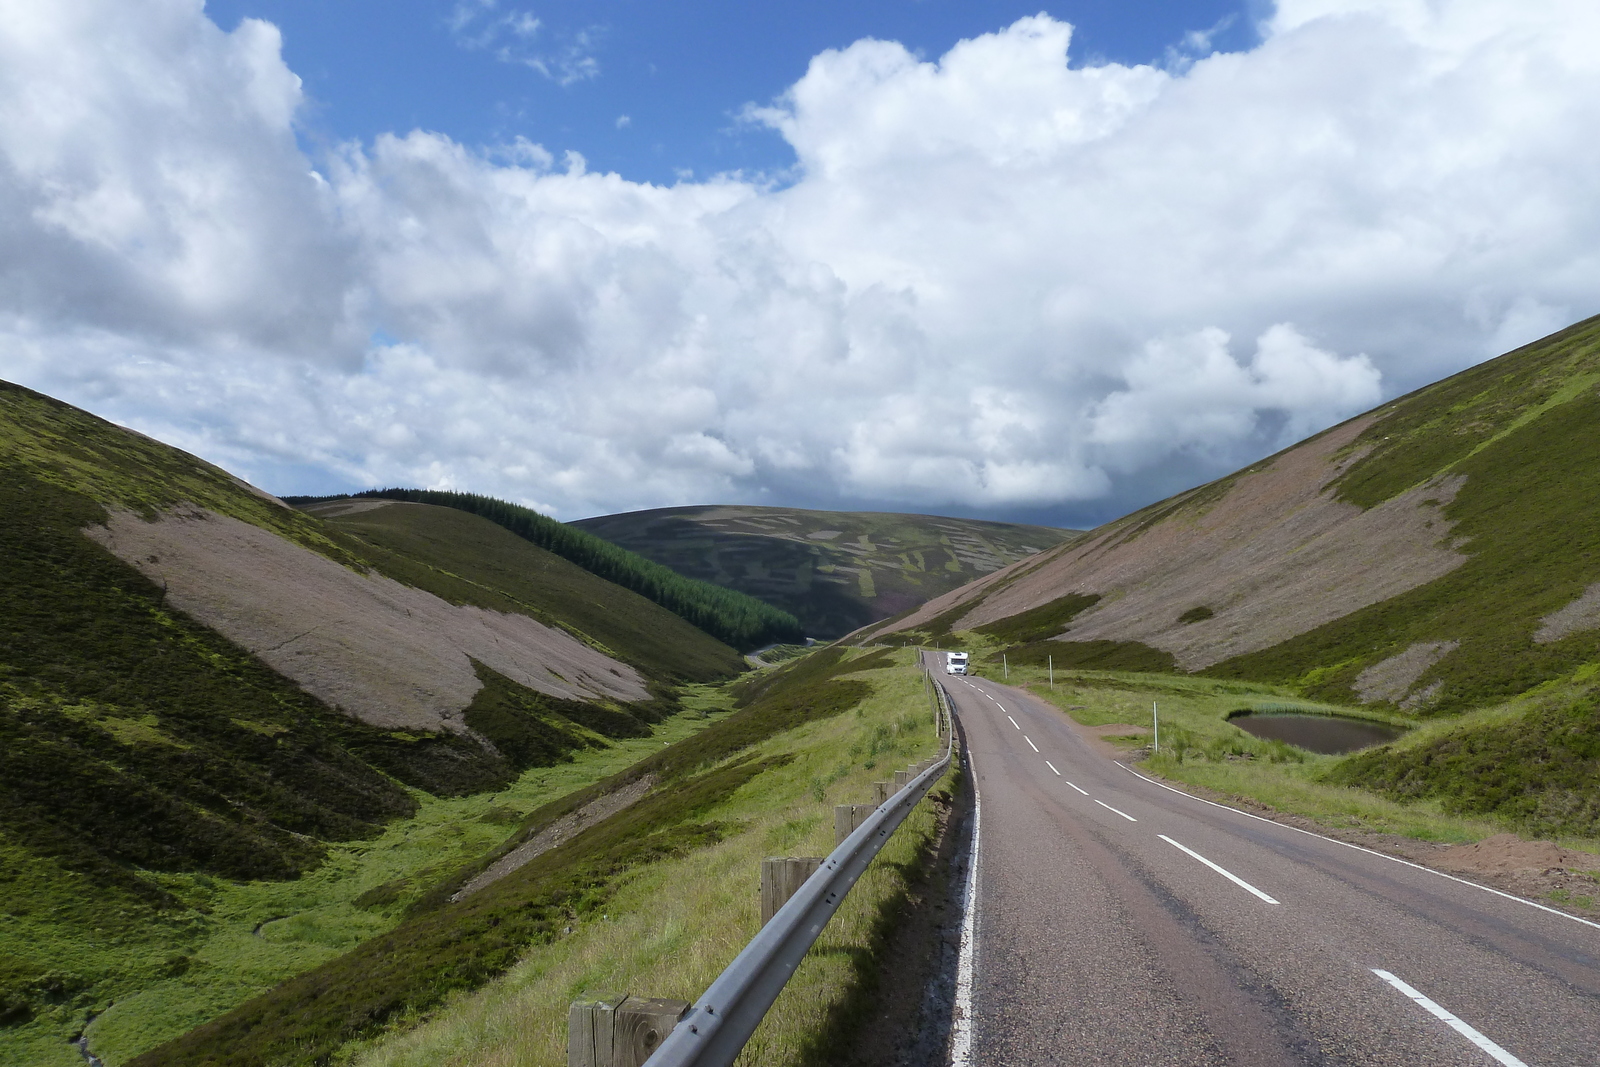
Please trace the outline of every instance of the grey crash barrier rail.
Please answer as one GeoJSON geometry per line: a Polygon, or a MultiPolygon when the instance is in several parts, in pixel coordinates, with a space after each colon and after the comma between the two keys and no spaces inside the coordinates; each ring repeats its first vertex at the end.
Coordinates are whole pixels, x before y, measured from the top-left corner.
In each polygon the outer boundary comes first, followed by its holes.
{"type": "Polygon", "coordinates": [[[730,1067],[851,888],[913,808],[948,768],[954,748],[948,699],[940,684],[932,681],[940,729],[946,740],[944,753],[885,801],[827,857],[820,868],[804,883],[700,997],[645,1063],[645,1067],[730,1067]]]}

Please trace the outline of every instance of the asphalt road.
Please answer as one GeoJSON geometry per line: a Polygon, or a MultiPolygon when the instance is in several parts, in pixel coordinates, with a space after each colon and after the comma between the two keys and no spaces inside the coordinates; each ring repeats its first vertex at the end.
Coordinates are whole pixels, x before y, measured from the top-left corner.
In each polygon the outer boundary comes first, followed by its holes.
{"type": "Polygon", "coordinates": [[[970,1050],[957,1041],[956,1065],[1230,1065],[1341,1064],[1565,1067],[1600,1063],[1600,927],[1440,874],[1193,798],[1147,780],[1093,750],[1056,710],[1021,692],[987,680],[942,677],[961,721],[977,789],[979,841],[970,941],[971,1003],[957,1008],[970,1018],[970,1050]]]}

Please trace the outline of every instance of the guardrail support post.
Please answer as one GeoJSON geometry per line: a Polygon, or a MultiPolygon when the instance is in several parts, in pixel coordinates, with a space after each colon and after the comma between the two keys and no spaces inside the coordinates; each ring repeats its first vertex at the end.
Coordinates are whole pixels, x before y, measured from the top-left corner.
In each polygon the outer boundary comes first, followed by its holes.
{"type": "Polygon", "coordinates": [[[762,912],[762,924],[765,925],[824,861],[824,857],[770,857],[762,860],[760,884],[762,912]]]}
{"type": "Polygon", "coordinates": [[[909,771],[896,771],[894,774],[893,784],[894,792],[898,792],[906,786],[913,776],[909,771]]]}
{"type": "Polygon", "coordinates": [[[887,801],[894,791],[891,783],[884,781],[878,781],[873,783],[873,800],[874,806],[880,806],[887,801]]]}
{"type": "Polygon", "coordinates": [[[600,994],[588,998],[573,1001],[569,1009],[568,1067],[611,1067],[614,1050],[614,1025],[616,1008],[627,999],[624,995],[600,994]]]}
{"type": "Polygon", "coordinates": [[[836,846],[844,841],[876,808],[876,804],[858,804],[856,805],[836,805],[834,811],[836,846]]]}
{"type": "Polygon", "coordinates": [[[569,1011],[568,1067],[641,1067],[689,1009],[689,1001],[602,994],[573,1002],[569,1011]]]}
{"type": "Polygon", "coordinates": [[[690,1002],[675,999],[630,997],[615,1010],[613,1055],[609,1067],[641,1067],[689,1010],[690,1002]]]}

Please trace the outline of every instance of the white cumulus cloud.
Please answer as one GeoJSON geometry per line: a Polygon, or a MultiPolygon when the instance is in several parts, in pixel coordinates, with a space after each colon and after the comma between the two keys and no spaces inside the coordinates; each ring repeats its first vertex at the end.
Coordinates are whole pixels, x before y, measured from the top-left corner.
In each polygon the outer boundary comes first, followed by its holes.
{"type": "MultiPolygon", "coordinates": [[[[465,146],[437,133],[400,131],[309,159],[293,136],[301,89],[271,25],[249,19],[227,34],[208,21],[200,0],[0,2],[0,373],[200,452],[280,492],[401,483],[473,488],[575,515],[676,503],[734,500],[993,510],[1092,521],[1231,468],[1378,402],[1594,311],[1600,286],[1600,52],[1600,6],[1568,0],[1282,0],[1250,51],[1207,55],[1205,28],[1178,43],[1166,66],[1071,65],[1071,27],[1041,14],[922,59],[893,42],[866,40],[820,55],[781,99],[745,110],[792,145],[797,164],[781,182],[728,175],[662,187],[593,172],[565,146],[465,146]]],[[[479,1],[458,6],[455,33],[474,48],[534,48],[543,32],[532,14],[479,1]]]]}

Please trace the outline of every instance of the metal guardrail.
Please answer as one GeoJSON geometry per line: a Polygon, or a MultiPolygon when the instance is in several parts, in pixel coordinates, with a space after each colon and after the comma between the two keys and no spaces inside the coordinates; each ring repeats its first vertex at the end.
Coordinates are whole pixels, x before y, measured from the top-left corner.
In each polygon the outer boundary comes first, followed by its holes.
{"type": "Polygon", "coordinates": [[[646,1062],[644,1067],[730,1067],[845,897],[894,832],[949,765],[954,747],[948,699],[938,681],[932,681],[941,730],[947,742],[944,754],[883,803],[837,847],[709,987],[646,1062]]]}

